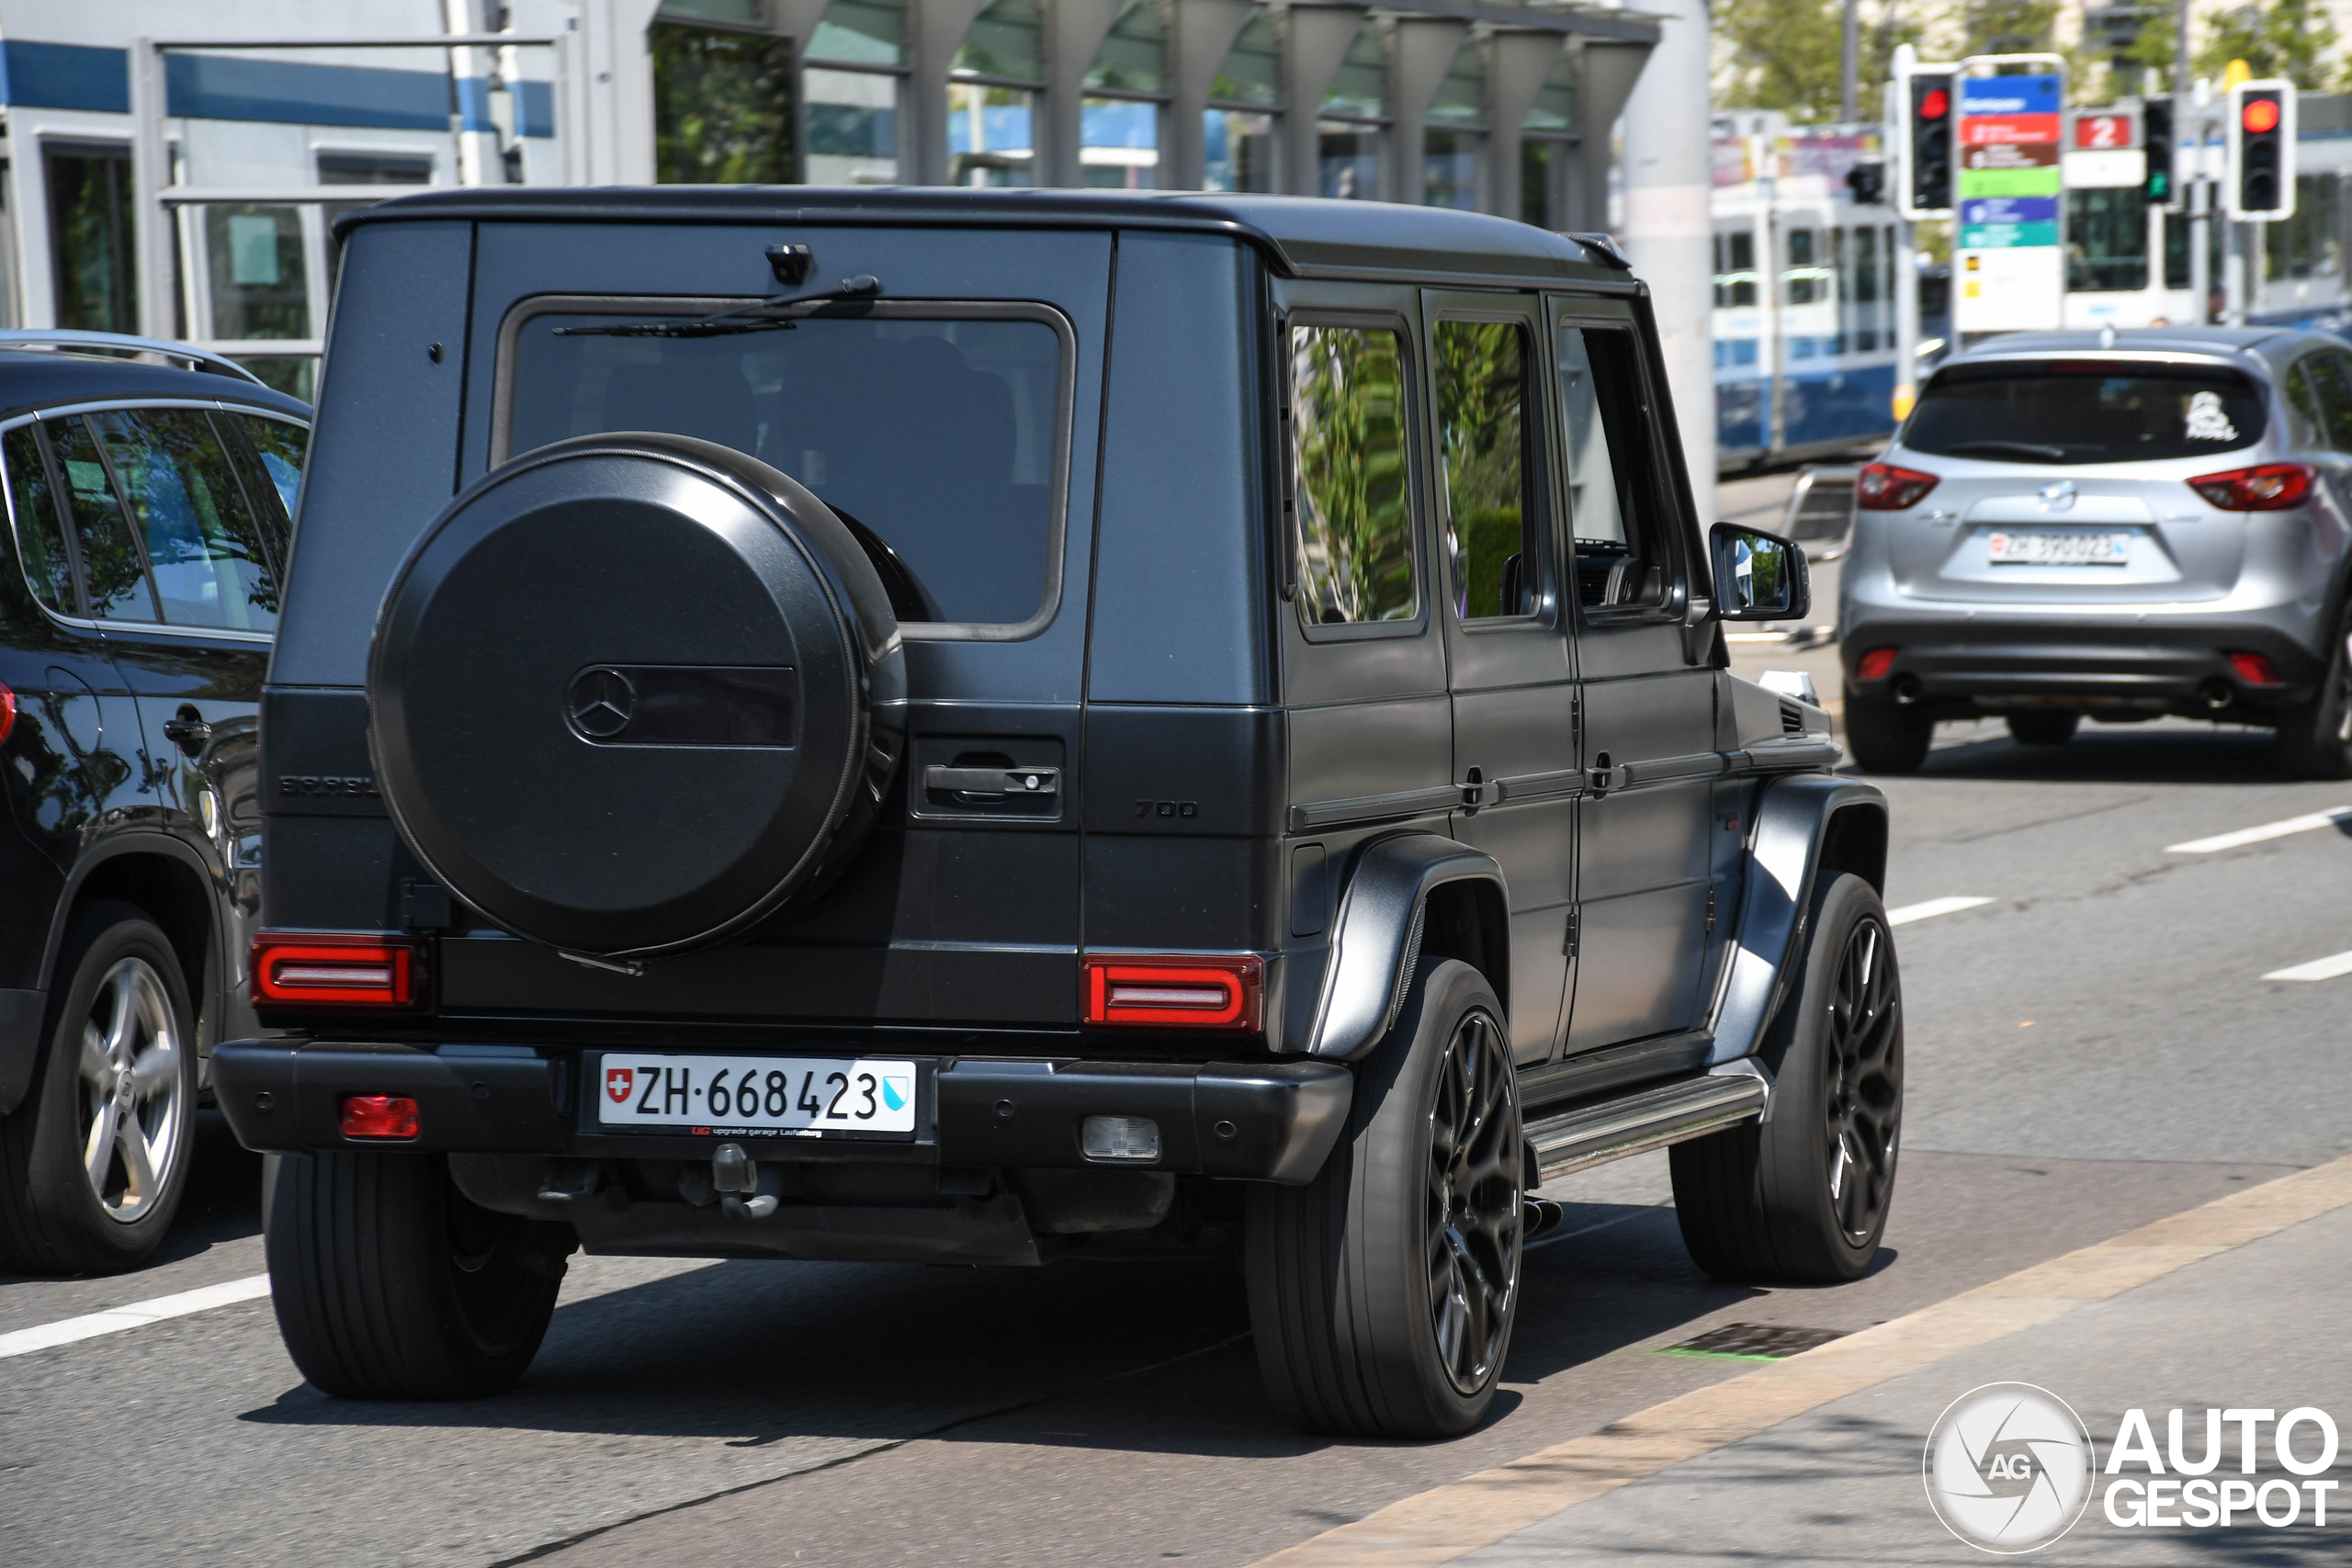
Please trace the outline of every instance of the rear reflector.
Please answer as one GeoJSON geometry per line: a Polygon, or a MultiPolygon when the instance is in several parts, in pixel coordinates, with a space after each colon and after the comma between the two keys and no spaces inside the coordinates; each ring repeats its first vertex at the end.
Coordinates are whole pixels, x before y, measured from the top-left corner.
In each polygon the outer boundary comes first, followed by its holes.
{"type": "Polygon", "coordinates": [[[1891,670],[1898,650],[1894,648],[1883,647],[1867,650],[1856,666],[1856,678],[1866,682],[1883,679],[1891,670]]]}
{"type": "Polygon", "coordinates": [[[2264,655],[2248,651],[2237,651],[2226,655],[2240,681],[2251,685],[2275,685],[2283,683],[2276,666],[2264,655]]]}
{"type": "Polygon", "coordinates": [[[417,945],[374,934],[264,933],[254,938],[251,954],[251,993],[255,1007],[356,1007],[406,1010],[422,1004],[423,953],[417,945]]]}
{"type": "Polygon", "coordinates": [[[1089,1024],[1255,1032],[1260,1026],[1262,961],[1255,954],[1229,955],[1089,955],[1083,963],[1084,1018],[1089,1024]]]}
{"type": "Polygon", "coordinates": [[[378,1094],[347,1096],[342,1102],[340,1122],[342,1134],[347,1138],[377,1140],[413,1140],[420,1136],[419,1112],[416,1101],[413,1098],[378,1094]]]}

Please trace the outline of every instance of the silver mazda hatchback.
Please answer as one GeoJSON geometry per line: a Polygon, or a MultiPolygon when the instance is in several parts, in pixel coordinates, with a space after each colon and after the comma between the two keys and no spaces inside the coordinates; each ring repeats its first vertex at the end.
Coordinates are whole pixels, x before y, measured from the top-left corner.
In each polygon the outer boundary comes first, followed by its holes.
{"type": "Polygon", "coordinates": [[[1948,360],[1935,371],[1888,451],[1860,473],[1852,545],[1842,572],[1839,621],[1849,750],[1867,771],[1909,773],[1926,759],[1936,719],[1999,714],[2020,742],[2063,744],[2085,716],[2113,723],[2181,714],[2274,728],[2283,764],[2299,776],[2352,775],[2352,619],[2346,606],[2347,518],[2352,516],[2352,355],[2338,340],[2286,329],[2187,329],[2000,335],[1948,360]]]}

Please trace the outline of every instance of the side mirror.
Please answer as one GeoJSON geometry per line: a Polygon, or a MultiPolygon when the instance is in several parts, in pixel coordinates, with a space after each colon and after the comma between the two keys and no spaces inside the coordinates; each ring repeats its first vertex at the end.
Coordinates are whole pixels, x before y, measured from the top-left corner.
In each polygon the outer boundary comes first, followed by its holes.
{"type": "Polygon", "coordinates": [[[1713,526],[1710,540],[1713,569],[1715,613],[1725,621],[1769,621],[1801,619],[1811,613],[1811,596],[1807,564],[1802,548],[1786,538],[1745,525],[1719,522],[1713,526]]]}

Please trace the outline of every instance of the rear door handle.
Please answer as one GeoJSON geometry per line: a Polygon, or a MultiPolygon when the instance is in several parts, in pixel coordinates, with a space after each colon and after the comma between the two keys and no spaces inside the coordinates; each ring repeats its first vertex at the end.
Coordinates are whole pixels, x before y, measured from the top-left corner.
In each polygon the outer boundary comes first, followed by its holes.
{"type": "Polygon", "coordinates": [[[954,767],[935,764],[925,768],[923,781],[926,790],[1003,797],[1048,796],[1057,795],[1060,784],[1057,768],[954,767]]]}
{"type": "Polygon", "coordinates": [[[212,738],[212,727],[192,707],[182,708],[179,715],[164,722],[161,728],[164,736],[192,755],[212,738]]]}
{"type": "Polygon", "coordinates": [[[1589,787],[1596,795],[1624,787],[1630,780],[1630,768],[1623,765],[1612,766],[1610,754],[1604,751],[1598,754],[1594,765],[1588,770],[1589,787]]]}

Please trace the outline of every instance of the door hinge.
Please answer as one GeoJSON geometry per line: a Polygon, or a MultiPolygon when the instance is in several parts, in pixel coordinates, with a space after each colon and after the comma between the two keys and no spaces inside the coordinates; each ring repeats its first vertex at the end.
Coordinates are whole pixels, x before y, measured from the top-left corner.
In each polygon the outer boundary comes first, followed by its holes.
{"type": "Polygon", "coordinates": [[[1578,954],[1580,930],[1580,910],[1572,908],[1567,914],[1563,952],[1569,960],[1575,960],[1578,954]]]}
{"type": "Polygon", "coordinates": [[[1711,934],[1715,931],[1717,920],[1717,893],[1712,886],[1708,891],[1705,908],[1704,925],[1704,931],[1711,934]]]}

